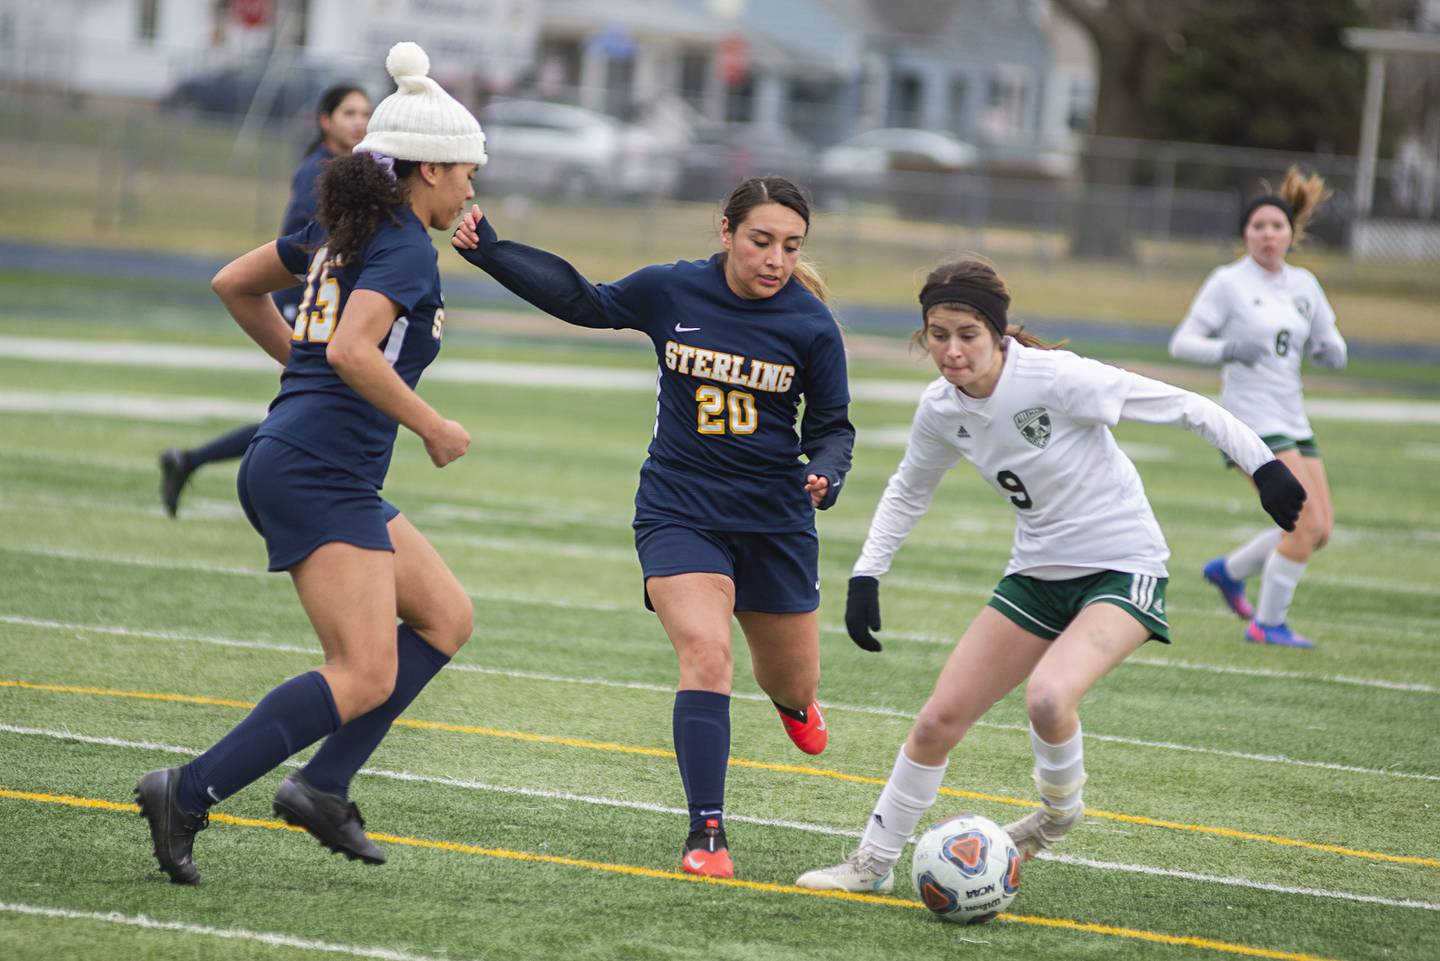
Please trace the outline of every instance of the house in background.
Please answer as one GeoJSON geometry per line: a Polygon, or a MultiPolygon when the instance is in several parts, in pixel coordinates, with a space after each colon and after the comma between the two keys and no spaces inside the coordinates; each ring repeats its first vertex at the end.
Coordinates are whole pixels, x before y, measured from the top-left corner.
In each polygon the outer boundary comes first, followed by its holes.
{"type": "Polygon", "coordinates": [[[787,128],[820,147],[878,127],[916,127],[949,133],[980,148],[991,167],[1064,173],[1094,99],[1096,68],[1092,44],[1045,0],[374,0],[23,0],[0,0],[0,81],[88,96],[158,100],[182,78],[197,71],[265,54],[283,24],[285,44],[301,58],[370,74],[387,47],[401,37],[418,40],[431,52],[437,78],[471,100],[497,93],[539,94],[631,119],[658,110],[695,121],[736,121],[787,128]]]}

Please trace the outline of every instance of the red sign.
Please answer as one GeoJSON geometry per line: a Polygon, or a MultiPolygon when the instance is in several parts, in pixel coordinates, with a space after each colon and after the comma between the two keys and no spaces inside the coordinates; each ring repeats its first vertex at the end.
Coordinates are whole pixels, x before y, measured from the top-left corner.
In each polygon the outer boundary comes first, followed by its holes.
{"type": "Polygon", "coordinates": [[[273,13],[271,0],[230,0],[230,9],[232,17],[245,26],[253,28],[261,26],[269,22],[273,13]]]}
{"type": "Polygon", "coordinates": [[[717,47],[716,65],[721,79],[729,86],[736,86],[745,79],[749,71],[747,42],[742,36],[732,35],[722,40],[717,47]]]}

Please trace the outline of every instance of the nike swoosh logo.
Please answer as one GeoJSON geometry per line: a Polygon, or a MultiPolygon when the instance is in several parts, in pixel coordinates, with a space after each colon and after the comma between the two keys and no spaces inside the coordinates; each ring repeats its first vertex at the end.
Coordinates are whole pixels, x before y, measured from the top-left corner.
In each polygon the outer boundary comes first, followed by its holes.
{"type": "Polygon", "coordinates": [[[686,865],[692,870],[697,872],[703,870],[704,866],[703,861],[696,860],[693,854],[686,856],[685,861],[686,865]]]}
{"type": "Polygon", "coordinates": [[[678,333],[691,332],[699,331],[701,327],[685,327],[678,324],[674,326],[674,331],[678,333]]]}
{"type": "Polygon", "coordinates": [[[827,730],[827,726],[825,721],[822,717],[817,724],[817,730],[822,732],[827,730]]]}
{"type": "Polygon", "coordinates": [[[207,786],[206,791],[214,801],[218,803],[222,800],[214,790],[213,786],[207,786]]]}

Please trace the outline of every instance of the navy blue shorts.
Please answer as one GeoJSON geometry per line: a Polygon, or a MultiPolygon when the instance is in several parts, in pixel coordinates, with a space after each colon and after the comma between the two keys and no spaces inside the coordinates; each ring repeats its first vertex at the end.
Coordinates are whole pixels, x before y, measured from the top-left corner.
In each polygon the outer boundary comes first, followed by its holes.
{"type": "MultiPolygon", "coordinates": [[[[689,573],[718,573],[729,577],[735,584],[735,610],[782,614],[814,611],[819,606],[818,536],[815,530],[779,533],[708,531],[667,523],[647,523],[635,525],[635,538],[644,578],[689,573]]],[[[646,591],[645,606],[654,610],[646,591]]]]}
{"type": "Polygon", "coordinates": [[[242,459],[237,475],[239,501],[251,525],[265,538],[271,572],[289,570],[324,543],[338,541],[376,550],[394,551],[386,525],[400,513],[368,483],[282,441],[267,436],[254,439],[242,459]]]}

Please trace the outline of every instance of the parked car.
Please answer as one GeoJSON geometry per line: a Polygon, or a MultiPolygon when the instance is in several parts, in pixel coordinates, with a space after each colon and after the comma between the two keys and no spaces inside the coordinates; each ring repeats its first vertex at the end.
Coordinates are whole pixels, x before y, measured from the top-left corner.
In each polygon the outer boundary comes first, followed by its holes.
{"type": "Polygon", "coordinates": [[[914,128],[883,128],[865,132],[824,151],[820,158],[820,168],[824,184],[831,190],[875,191],[896,187],[911,174],[941,174],[968,171],[976,165],[980,154],[975,147],[944,133],[914,128]]]}
{"type": "Polygon", "coordinates": [[[677,157],[649,132],[597,112],[574,106],[540,101],[516,100],[494,103],[479,112],[489,158],[477,181],[483,193],[514,191],[572,198],[596,197],[621,198],[668,194],[673,190],[678,170],[677,157]]]}
{"type": "MultiPolygon", "coordinates": [[[[249,60],[191,76],[178,83],[163,100],[165,109],[225,115],[241,115],[249,111],[259,89],[267,65],[265,60],[249,60]]],[[[333,64],[295,60],[277,65],[275,88],[263,115],[270,119],[291,119],[313,110],[321,93],[332,84],[340,82],[359,82],[376,100],[393,89],[389,84],[376,84],[373,77],[361,77],[333,64]]]]}
{"type": "Polygon", "coordinates": [[[720,201],[740,181],[749,176],[775,174],[787,177],[807,190],[812,189],[817,169],[815,152],[805,141],[786,128],[780,126],[737,122],[706,124],[697,128],[693,139],[682,155],[680,177],[675,196],[685,200],[720,201]]]}

